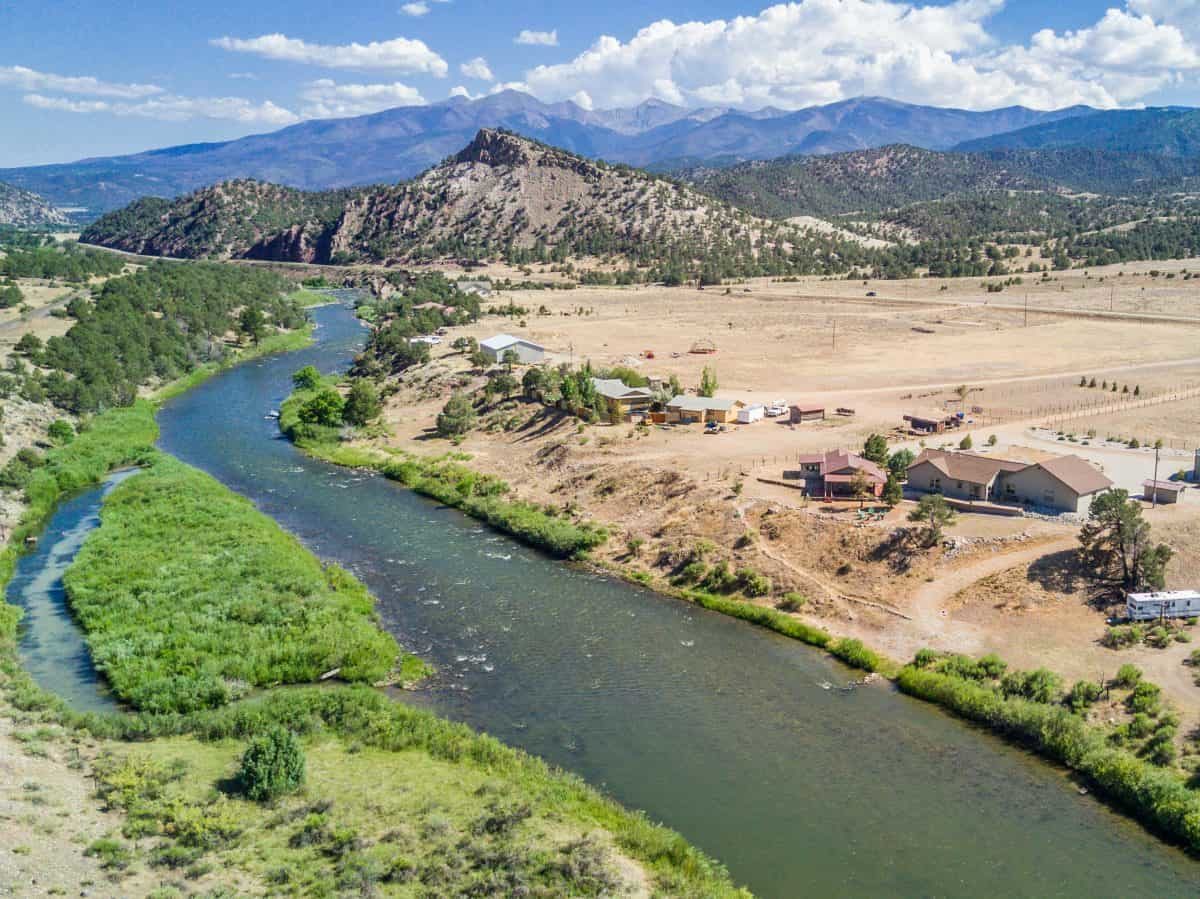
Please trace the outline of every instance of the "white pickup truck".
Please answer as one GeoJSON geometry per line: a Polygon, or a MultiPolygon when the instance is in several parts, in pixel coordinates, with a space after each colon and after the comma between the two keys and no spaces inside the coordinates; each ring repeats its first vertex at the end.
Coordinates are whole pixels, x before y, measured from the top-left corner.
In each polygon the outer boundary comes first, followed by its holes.
{"type": "Polygon", "coordinates": [[[768,417],[779,417],[788,414],[788,406],[783,400],[774,400],[765,408],[765,415],[768,417]]]}

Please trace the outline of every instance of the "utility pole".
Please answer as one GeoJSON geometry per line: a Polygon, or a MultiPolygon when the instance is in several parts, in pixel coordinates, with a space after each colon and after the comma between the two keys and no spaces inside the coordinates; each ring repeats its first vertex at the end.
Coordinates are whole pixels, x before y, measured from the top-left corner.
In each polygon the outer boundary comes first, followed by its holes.
{"type": "Polygon", "coordinates": [[[1152,509],[1156,508],[1157,500],[1159,461],[1159,455],[1163,442],[1160,437],[1155,443],[1155,461],[1152,492],[1152,509]]]}
{"type": "Polygon", "coordinates": [[[1115,287],[1110,287],[1110,313],[1113,311],[1114,307],[1115,287]]]}

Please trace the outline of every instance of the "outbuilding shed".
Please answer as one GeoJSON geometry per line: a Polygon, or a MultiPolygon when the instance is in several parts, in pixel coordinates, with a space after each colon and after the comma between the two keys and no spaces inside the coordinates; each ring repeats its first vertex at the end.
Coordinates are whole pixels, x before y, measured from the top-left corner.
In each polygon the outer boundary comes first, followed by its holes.
{"type": "Polygon", "coordinates": [[[824,420],[826,416],[824,407],[812,405],[805,405],[795,404],[790,407],[790,422],[795,424],[813,421],[824,420]]]}
{"type": "Polygon", "coordinates": [[[500,362],[507,351],[511,350],[515,353],[522,364],[530,364],[540,362],[545,358],[545,348],[527,339],[505,334],[499,334],[480,342],[480,349],[489,360],[495,362],[500,362]]]}
{"type": "Polygon", "coordinates": [[[1179,502],[1186,488],[1185,484],[1177,482],[1149,479],[1143,482],[1143,497],[1145,501],[1160,504],[1174,504],[1179,502]]]}

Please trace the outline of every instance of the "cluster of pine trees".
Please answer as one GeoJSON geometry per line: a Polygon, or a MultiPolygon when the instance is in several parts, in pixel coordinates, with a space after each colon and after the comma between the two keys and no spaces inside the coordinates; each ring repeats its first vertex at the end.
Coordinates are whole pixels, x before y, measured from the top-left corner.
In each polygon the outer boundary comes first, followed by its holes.
{"type": "Polygon", "coordinates": [[[0,381],[0,396],[18,392],[33,402],[49,401],[74,413],[92,413],[108,408],[133,404],[139,388],[153,381],[176,379],[204,363],[223,360],[229,351],[227,340],[231,334],[258,340],[271,328],[293,329],[304,323],[304,313],[284,295],[289,286],[282,277],[265,271],[212,263],[156,264],[136,273],[112,279],[92,291],[91,298],[76,298],[66,310],[76,321],[66,335],[41,342],[29,341],[22,349],[27,362],[15,356],[0,381]]]}

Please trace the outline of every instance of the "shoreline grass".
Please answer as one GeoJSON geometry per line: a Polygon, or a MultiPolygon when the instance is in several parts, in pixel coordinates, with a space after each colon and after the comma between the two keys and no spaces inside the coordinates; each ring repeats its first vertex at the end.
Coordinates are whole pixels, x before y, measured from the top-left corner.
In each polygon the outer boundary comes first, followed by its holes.
{"type": "Polygon", "coordinates": [[[991,733],[1022,746],[1081,775],[1098,794],[1109,803],[1142,823],[1151,832],[1183,848],[1195,856],[1200,856],[1200,792],[1189,786],[1177,772],[1155,765],[1107,742],[1105,733],[1062,704],[1006,696],[991,687],[971,679],[921,667],[916,663],[905,666],[895,680],[901,692],[935,704],[956,716],[986,727],[991,733]]]}

